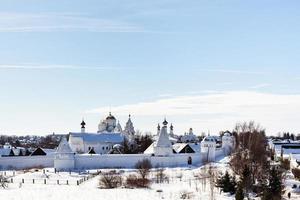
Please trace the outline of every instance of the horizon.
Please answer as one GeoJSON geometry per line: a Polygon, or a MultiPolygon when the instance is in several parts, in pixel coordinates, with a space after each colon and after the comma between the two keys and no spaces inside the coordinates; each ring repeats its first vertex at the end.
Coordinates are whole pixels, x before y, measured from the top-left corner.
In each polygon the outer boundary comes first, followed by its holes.
{"type": "Polygon", "coordinates": [[[124,127],[130,113],[136,130],[149,131],[155,134],[157,125],[166,117],[168,122],[174,124],[174,133],[180,135],[192,128],[197,136],[206,131],[215,136],[220,131],[233,130],[236,123],[253,120],[265,128],[268,136],[276,135],[280,132],[300,133],[300,78],[299,41],[300,27],[299,2],[294,0],[287,3],[279,1],[258,1],[244,2],[232,0],[228,1],[192,1],[188,3],[177,0],[152,1],[130,1],[125,3],[93,0],[88,2],[59,0],[48,0],[41,2],[34,0],[23,2],[15,0],[5,0],[1,3],[0,14],[0,87],[1,97],[0,134],[11,135],[26,135],[30,133],[34,135],[61,134],[80,131],[80,123],[83,117],[87,125],[87,131],[96,133],[98,124],[110,111],[124,127]]]}

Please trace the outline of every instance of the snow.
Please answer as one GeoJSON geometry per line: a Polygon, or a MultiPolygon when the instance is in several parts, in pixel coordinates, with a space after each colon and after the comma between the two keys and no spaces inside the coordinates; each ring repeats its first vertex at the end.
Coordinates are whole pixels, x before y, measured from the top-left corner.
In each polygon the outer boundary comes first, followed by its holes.
{"type": "MultiPolygon", "coordinates": [[[[112,189],[99,189],[98,187],[99,175],[77,186],[74,182],[88,176],[88,173],[82,174],[76,172],[72,172],[71,175],[67,172],[55,173],[52,168],[29,171],[25,173],[19,171],[15,177],[14,183],[10,184],[8,189],[0,189],[0,196],[5,198],[7,200],[38,200],[42,199],[53,200],[68,200],[85,199],[92,200],[107,199],[111,200],[118,199],[137,199],[141,200],[166,199],[180,199],[180,196],[184,193],[188,193],[191,195],[191,199],[198,199],[202,200],[209,199],[210,190],[209,187],[209,180],[206,181],[206,187],[202,186],[202,181],[197,179],[197,178],[204,166],[198,166],[200,167],[182,168],[168,168],[164,171],[169,177],[169,183],[153,183],[149,189],[128,189],[124,188],[112,189]],[[46,179],[53,184],[46,185],[37,181],[35,184],[25,182],[32,179],[41,180],[46,179]],[[70,180],[70,185],[58,185],[54,182],[57,180],[70,180]],[[26,179],[24,184],[20,184],[21,179],[26,179]]],[[[213,163],[213,167],[224,172],[228,167],[228,158],[221,158],[218,162],[213,163]]],[[[234,197],[224,193],[220,194],[219,189],[215,187],[215,199],[228,200],[234,199],[234,197]]],[[[123,169],[125,170],[117,170],[125,177],[131,173],[135,173],[135,170],[123,169]]],[[[152,171],[150,176],[153,178],[156,172],[152,171]]]]}
{"type": "Polygon", "coordinates": [[[79,133],[71,132],[70,135],[72,137],[76,137],[83,138],[83,141],[88,142],[92,142],[111,143],[122,143],[124,140],[124,136],[120,133],[106,133],[104,132],[100,134],[101,133],[79,133]]]}

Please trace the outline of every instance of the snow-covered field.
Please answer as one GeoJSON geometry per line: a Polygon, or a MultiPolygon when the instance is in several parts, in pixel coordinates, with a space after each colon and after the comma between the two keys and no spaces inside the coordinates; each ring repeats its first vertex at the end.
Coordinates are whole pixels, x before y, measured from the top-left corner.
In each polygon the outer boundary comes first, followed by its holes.
{"type": "MultiPolygon", "coordinates": [[[[199,179],[199,175],[205,166],[200,167],[186,168],[169,168],[164,171],[169,176],[169,183],[154,183],[147,189],[128,189],[124,188],[112,189],[98,189],[99,175],[86,181],[79,185],[76,184],[77,180],[81,180],[85,177],[89,176],[88,173],[73,173],[69,174],[68,172],[54,173],[53,169],[47,169],[36,171],[29,171],[25,173],[21,172],[16,173],[14,177],[14,183],[10,184],[8,189],[0,189],[0,199],[11,200],[40,200],[44,199],[49,200],[72,200],[81,199],[92,200],[107,199],[111,200],[118,199],[134,200],[173,199],[181,199],[182,194],[188,194],[191,199],[205,200],[210,198],[210,185],[208,180],[204,183],[203,179],[199,179]],[[42,180],[47,179],[47,183],[46,186],[42,180]],[[64,184],[67,179],[69,181],[69,185],[64,184]],[[33,184],[32,179],[36,179],[35,184],[33,184]],[[57,180],[60,180],[60,185],[57,185],[57,180]],[[24,184],[19,183],[24,179],[24,184]]],[[[213,166],[216,170],[224,172],[228,167],[227,162],[229,158],[224,158],[213,164],[213,166]]],[[[229,194],[220,193],[219,188],[214,188],[214,199],[229,200],[234,199],[234,196],[230,196],[229,194]]],[[[294,183],[300,185],[300,183],[290,180],[287,181],[288,191],[291,191],[291,187],[294,183]]],[[[135,173],[135,170],[117,170],[121,171],[124,177],[131,173],[135,173]]],[[[292,195],[292,199],[300,199],[294,192],[292,195]]],[[[151,176],[154,177],[155,172],[151,172],[151,176]]],[[[7,175],[14,175],[10,171],[7,175]]]]}
{"type": "MultiPolygon", "coordinates": [[[[137,199],[141,200],[160,199],[179,199],[184,194],[188,194],[193,199],[209,199],[210,189],[208,180],[204,186],[203,181],[197,179],[202,167],[195,167],[191,168],[169,168],[164,171],[169,177],[169,183],[154,183],[147,189],[128,189],[124,188],[112,189],[98,189],[99,175],[77,186],[76,184],[71,184],[72,180],[73,183],[89,175],[85,174],[71,173],[71,176],[68,172],[56,174],[50,169],[46,169],[45,174],[43,170],[26,172],[27,173],[17,173],[14,178],[14,183],[10,184],[8,189],[0,189],[0,196],[8,200],[39,200],[43,199],[56,200],[68,200],[83,199],[92,200],[107,199],[111,200],[116,199],[137,199]],[[61,184],[57,186],[56,182],[58,179],[61,183],[65,180],[69,180],[70,185],[61,184]],[[45,185],[43,181],[42,180],[47,179],[47,184],[45,185]],[[32,183],[32,179],[36,179],[35,184],[32,183]],[[24,185],[19,183],[24,179],[24,185]]],[[[215,187],[215,199],[232,199],[234,198],[225,194],[220,194],[219,190],[215,187]]],[[[227,159],[225,158],[214,164],[217,169],[224,170],[226,167],[226,163],[227,159]]],[[[124,177],[131,173],[135,173],[134,170],[122,170],[124,177]]],[[[154,171],[150,176],[154,176],[154,171]]]]}

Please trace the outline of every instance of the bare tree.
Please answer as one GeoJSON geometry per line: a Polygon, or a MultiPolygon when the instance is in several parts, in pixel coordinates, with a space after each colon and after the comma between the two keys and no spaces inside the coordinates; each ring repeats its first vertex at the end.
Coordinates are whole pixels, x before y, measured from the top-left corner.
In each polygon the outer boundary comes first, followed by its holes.
{"type": "Polygon", "coordinates": [[[169,177],[164,173],[165,169],[163,168],[158,167],[156,170],[155,176],[156,180],[156,184],[157,183],[169,182],[169,177]]]}
{"type": "Polygon", "coordinates": [[[8,189],[8,182],[7,178],[3,175],[0,175],[0,188],[6,189],[7,187],[8,189]]]}
{"type": "Polygon", "coordinates": [[[151,162],[147,159],[143,159],[145,160],[139,161],[137,162],[135,166],[135,168],[136,168],[138,172],[141,177],[141,178],[146,179],[150,172],[151,167],[152,169],[152,165],[151,162]]]}
{"type": "Polygon", "coordinates": [[[114,171],[109,171],[111,172],[102,173],[101,176],[99,183],[100,188],[104,188],[107,189],[120,187],[122,184],[122,179],[121,175],[118,174],[114,171]]]}

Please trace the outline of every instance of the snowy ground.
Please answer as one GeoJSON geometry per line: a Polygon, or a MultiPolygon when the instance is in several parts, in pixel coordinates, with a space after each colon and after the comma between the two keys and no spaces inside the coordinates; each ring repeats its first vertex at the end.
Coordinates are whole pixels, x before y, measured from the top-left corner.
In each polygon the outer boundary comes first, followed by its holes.
{"type": "MultiPolygon", "coordinates": [[[[57,185],[55,181],[60,180],[60,184],[65,180],[69,180],[69,183],[82,179],[84,177],[89,176],[86,174],[70,173],[62,173],[56,174],[50,169],[46,169],[45,174],[43,170],[26,172],[27,173],[19,172],[14,176],[14,183],[10,184],[8,189],[0,189],[0,197],[3,197],[7,200],[39,200],[43,199],[52,200],[70,200],[83,199],[92,200],[107,199],[111,200],[118,199],[137,199],[141,200],[166,199],[180,199],[181,195],[185,193],[190,195],[191,199],[197,199],[201,200],[209,199],[209,182],[206,180],[206,186],[197,178],[202,167],[196,167],[192,168],[172,168],[166,169],[165,173],[169,176],[169,183],[153,183],[149,189],[127,189],[123,188],[113,189],[98,189],[99,175],[77,186],[76,184],[62,185],[63,184],[57,185]],[[43,184],[43,179],[47,179],[47,185],[43,184]],[[42,181],[35,181],[35,184],[32,183],[32,179],[40,180],[42,181]],[[24,185],[19,183],[24,179],[24,185]],[[48,185],[51,181],[53,184],[48,185]]],[[[227,166],[227,159],[225,158],[214,164],[215,168],[224,171],[227,166]]],[[[215,187],[215,199],[234,199],[233,197],[226,194],[220,194],[218,189],[215,187]]],[[[135,173],[134,170],[122,170],[124,177],[131,173],[135,173]]],[[[154,172],[152,172],[151,176],[154,176],[154,172]]]]}
{"type": "MultiPolygon", "coordinates": [[[[205,200],[209,199],[210,191],[208,179],[205,184],[204,181],[198,178],[204,166],[199,167],[187,168],[169,168],[164,171],[169,177],[169,183],[165,183],[161,184],[153,183],[149,189],[128,189],[124,188],[112,189],[98,189],[99,175],[77,186],[77,181],[87,177],[89,173],[73,173],[69,174],[68,172],[62,173],[54,173],[53,169],[47,169],[36,171],[28,171],[25,173],[21,171],[17,173],[9,172],[10,174],[6,173],[14,178],[14,183],[10,184],[8,189],[0,189],[0,199],[11,200],[39,200],[43,199],[50,200],[74,200],[81,199],[92,200],[107,199],[111,200],[118,199],[134,200],[173,199],[180,199],[183,193],[189,194],[191,199],[205,200]],[[47,184],[45,185],[43,180],[47,178],[47,184]],[[64,184],[67,179],[70,185],[64,184]],[[32,183],[32,179],[35,179],[35,184],[32,183]],[[19,183],[24,179],[24,184],[19,183]],[[59,179],[60,185],[56,184],[59,179]]],[[[295,181],[291,178],[286,180],[287,190],[292,192],[292,199],[300,199],[300,196],[296,194],[300,188],[296,190],[291,190],[294,183],[300,186],[300,182],[295,181]]],[[[213,164],[213,167],[219,171],[225,172],[228,167],[228,158],[224,158],[213,164]]],[[[215,187],[214,194],[214,198],[217,200],[231,200],[235,197],[227,194],[220,194],[219,189],[215,187]]],[[[125,178],[129,173],[135,173],[135,170],[117,170],[122,172],[125,178]]],[[[154,172],[150,175],[154,177],[154,172]]]]}

